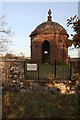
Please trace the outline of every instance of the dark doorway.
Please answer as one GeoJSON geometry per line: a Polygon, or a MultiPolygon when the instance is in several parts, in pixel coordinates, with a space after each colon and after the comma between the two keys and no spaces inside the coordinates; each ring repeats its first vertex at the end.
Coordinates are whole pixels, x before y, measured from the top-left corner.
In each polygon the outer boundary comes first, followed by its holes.
{"type": "Polygon", "coordinates": [[[42,63],[49,63],[50,61],[50,43],[46,40],[45,40],[42,45],[42,63]]]}

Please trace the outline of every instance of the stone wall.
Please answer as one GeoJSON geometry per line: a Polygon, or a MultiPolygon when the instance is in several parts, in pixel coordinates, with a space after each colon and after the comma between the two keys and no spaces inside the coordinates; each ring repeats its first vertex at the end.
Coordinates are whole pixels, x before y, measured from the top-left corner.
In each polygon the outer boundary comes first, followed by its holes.
{"type": "Polygon", "coordinates": [[[71,58],[70,61],[72,66],[74,70],[74,72],[75,72],[78,73],[76,72],[80,73],[80,58],[71,58]]]}
{"type": "Polygon", "coordinates": [[[15,59],[14,58],[10,59],[4,59],[2,60],[4,61],[0,62],[0,65],[2,62],[2,68],[1,79],[3,80],[6,79],[4,80],[11,79],[15,80],[19,79],[23,79],[24,77],[24,60],[19,59],[15,59]]]}
{"type": "Polygon", "coordinates": [[[72,71],[72,79],[78,81],[79,81],[80,84],[80,58],[71,58],[70,60],[69,58],[70,65],[71,63],[72,71]]]}

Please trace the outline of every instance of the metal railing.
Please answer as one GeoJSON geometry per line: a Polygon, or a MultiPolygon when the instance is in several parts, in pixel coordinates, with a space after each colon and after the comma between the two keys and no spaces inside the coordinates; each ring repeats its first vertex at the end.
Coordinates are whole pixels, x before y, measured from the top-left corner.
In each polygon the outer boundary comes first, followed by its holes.
{"type": "Polygon", "coordinates": [[[39,61],[34,63],[33,62],[29,62],[25,61],[25,78],[28,79],[33,80],[31,79],[36,80],[71,80],[72,72],[72,66],[69,64],[59,64],[55,61],[57,60],[55,60],[54,64],[45,63],[43,64],[39,63],[39,61]],[[36,70],[34,69],[33,68],[34,64],[36,64],[36,70]],[[31,68],[29,69],[28,67],[29,67],[31,68]],[[31,66],[26,66],[29,65],[31,66]]]}

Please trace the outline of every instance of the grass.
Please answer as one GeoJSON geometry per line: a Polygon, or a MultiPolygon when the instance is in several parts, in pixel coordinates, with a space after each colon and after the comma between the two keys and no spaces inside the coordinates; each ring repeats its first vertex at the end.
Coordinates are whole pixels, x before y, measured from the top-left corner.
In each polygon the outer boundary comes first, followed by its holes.
{"type": "Polygon", "coordinates": [[[42,93],[28,93],[26,92],[22,93],[24,92],[18,93],[11,93],[10,91],[6,91],[5,95],[4,93],[3,96],[3,118],[9,119],[10,118],[64,118],[68,120],[70,120],[75,119],[77,115],[78,97],[76,94],[68,95],[56,94],[52,94],[48,92],[42,93]]]}
{"type": "MultiPolygon", "coordinates": [[[[39,70],[35,71],[27,71],[27,68],[25,68],[25,75],[26,79],[35,79],[35,80],[39,79],[42,80],[40,79],[45,80],[49,80],[47,79],[51,80],[55,79],[55,68],[54,64],[39,64],[39,70]]],[[[65,80],[63,79],[68,80],[70,79],[70,66],[68,65],[62,65],[64,64],[60,65],[57,64],[56,67],[56,79],[59,80],[65,80]]]]}

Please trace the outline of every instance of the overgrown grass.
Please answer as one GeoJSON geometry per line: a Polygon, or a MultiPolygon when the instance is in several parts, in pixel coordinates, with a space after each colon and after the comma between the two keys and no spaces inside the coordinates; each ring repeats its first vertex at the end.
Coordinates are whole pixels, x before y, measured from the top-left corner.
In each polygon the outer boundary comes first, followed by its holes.
{"type": "MultiPolygon", "coordinates": [[[[40,79],[49,80],[47,79],[51,80],[55,79],[55,68],[54,64],[39,64],[39,67],[37,71],[27,71],[27,69],[25,66],[25,75],[26,79],[35,79],[35,80],[39,79],[42,80],[40,79]]],[[[60,64],[62,65],[57,64],[56,67],[56,79],[61,80],[65,80],[63,79],[68,80],[70,79],[70,66],[65,64],[60,64]]]]}
{"type": "Polygon", "coordinates": [[[78,100],[78,96],[76,94],[70,95],[53,94],[49,93],[50,92],[40,93],[26,93],[28,92],[21,93],[23,92],[19,93],[12,93],[10,91],[6,92],[3,96],[3,118],[9,119],[10,118],[64,118],[68,120],[72,120],[76,118],[77,114],[78,100]]]}

